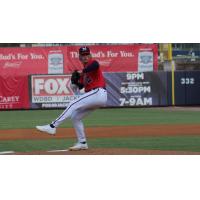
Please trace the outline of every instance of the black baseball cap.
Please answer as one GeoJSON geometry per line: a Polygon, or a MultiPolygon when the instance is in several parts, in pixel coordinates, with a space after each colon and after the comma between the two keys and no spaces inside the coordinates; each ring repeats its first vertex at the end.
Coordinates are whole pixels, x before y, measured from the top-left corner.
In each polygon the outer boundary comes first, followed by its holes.
{"type": "Polygon", "coordinates": [[[89,47],[88,47],[84,46],[86,47],[81,47],[79,50],[79,55],[90,55],[90,51],[89,47]]]}

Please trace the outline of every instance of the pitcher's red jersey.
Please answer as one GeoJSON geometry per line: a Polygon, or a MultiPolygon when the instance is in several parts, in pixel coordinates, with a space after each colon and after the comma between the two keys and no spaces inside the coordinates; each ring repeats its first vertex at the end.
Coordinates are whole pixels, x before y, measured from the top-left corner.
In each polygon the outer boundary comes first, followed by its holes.
{"type": "Polygon", "coordinates": [[[106,83],[101,70],[98,62],[94,60],[92,60],[85,66],[84,67],[84,68],[81,78],[80,82],[84,85],[85,91],[86,92],[87,92],[93,89],[97,88],[101,87],[99,88],[104,88],[106,87],[106,83]],[[99,66],[93,70],[89,72],[84,72],[84,70],[88,68],[92,65],[95,64],[99,66]]]}

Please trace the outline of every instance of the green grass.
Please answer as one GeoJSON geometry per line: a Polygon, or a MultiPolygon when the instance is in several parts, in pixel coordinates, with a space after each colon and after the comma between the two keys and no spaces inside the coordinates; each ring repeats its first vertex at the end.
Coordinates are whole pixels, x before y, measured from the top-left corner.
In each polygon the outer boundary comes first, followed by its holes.
{"type": "Polygon", "coordinates": [[[71,145],[73,144],[74,140],[70,139],[48,139],[44,140],[25,140],[1,141],[0,144],[0,151],[9,151],[22,152],[41,151],[53,150],[66,149],[71,145]]]}
{"type": "MultiPolygon", "coordinates": [[[[84,120],[85,125],[89,127],[121,126],[127,126],[157,124],[200,124],[200,112],[194,111],[182,111],[153,108],[129,108],[127,109],[101,109],[94,112],[85,119],[84,120]]],[[[172,137],[139,137],[117,138],[105,138],[89,139],[89,145],[94,148],[120,148],[143,149],[147,149],[151,150],[155,149],[159,150],[194,151],[200,152],[200,136],[176,136],[172,137]]],[[[2,130],[6,129],[33,128],[37,125],[41,125],[49,123],[57,117],[63,110],[44,110],[38,111],[0,111],[0,129],[2,130]]],[[[46,140],[26,140],[4,141],[0,141],[0,151],[15,151],[19,152],[40,151],[63,149],[68,148],[75,141],[71,139],[48,139],[46,140]]],[[[60,127],[72,127],[71,123],[70,121],[65,123],[60,127]]]]}
{"type": "MultiPolygon", "coordinates": [[[[85,125],[89,127],[110,126],[125,126],[137,125],[160,124],[200,124],[200,112],[190,111],[168,111],[163,109],[141,108],[129,108],[127,109],[101,109],[94,112],[85,119],[84,120],[85,125]]],[[[29,128],[33,128],[37,125],[41,125],[49,123],[59,116],[58,115],[63,111],[61,110],[44,110],[36,111],[0,111],[0,129],[6,129],[29,128]]],[[[61,125],[61,127],[72,127],[71,122],[69,121],[61,125]]]]}
{"type": "MultiPolygon", "coordinates": [[[[200,136],[177,136],[173,137],[140,137],[118,138],[109,138],[89,139],[89,146],[93,148],[124,148],[135,149],[158,150],[162,150],[187,151],[200,152],[200,136]]],[[[46,140],[27,140],[5,141],[0,141],[0,151],[12,151],[21,152],[42,151],[55,150],[66,149],[73,144],[74,140],[70,139],[50,139],[46,140]]]]}
{"type": "Polygon", "coordinates": [[[118,138],[109,138],[95,139],[91,140],[91,147],[100,148],[104,147],[107,148],[125,148],[136,149],[157,150],[164,150],[185,151],[194,151],[199,152],[200,150],[200,136],[174,136],[172,137],[138,137],[118,138]]]}

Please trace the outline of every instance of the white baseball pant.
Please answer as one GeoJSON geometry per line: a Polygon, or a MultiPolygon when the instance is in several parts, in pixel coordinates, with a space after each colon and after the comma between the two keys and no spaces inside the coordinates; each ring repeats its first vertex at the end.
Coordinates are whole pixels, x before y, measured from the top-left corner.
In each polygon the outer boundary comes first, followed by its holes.
{"type": "Polygon", "coordinates": [[[54,121],[51,123],[56,127],[57,127],[67,119],[71,119],[77,136],[78,142],[84,142],[86,141],[86,137],[83,124],[82,119],[96,109],[100,107],[102,107],[106,106],[107,98],[107,92],[105,89],[101,88],[97,88],[80,96],[79,98],[69,103],[67,107],[59,117],[54,121]]]}

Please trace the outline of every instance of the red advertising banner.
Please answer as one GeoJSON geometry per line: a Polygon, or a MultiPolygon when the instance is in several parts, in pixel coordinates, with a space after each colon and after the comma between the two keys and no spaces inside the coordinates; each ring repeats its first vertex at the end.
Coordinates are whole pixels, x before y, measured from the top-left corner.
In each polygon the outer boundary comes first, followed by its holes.
{"type": "MultiPolygon", "coordinates": [[[[19,75],[42,74],[63,74],[71,73],[75,69],[81,70],[82,66],[78,58],[78,52],[79,46],[64,46],[60,47],[43,47],[21,48],[0,48],[0,75],[3,76],[10,75],[15,76],[19,75]]],[[[88,47],[90,47],[93,58],[99,61],[104,72],[114,72],[153,71],[157,71],[158,67],[158,48],[156,44],[134,44],[132,45],[92,45],[88,47]]]]}
{"type": "Polygon", "coordinates": [[[0,109],[20,109],[24,108],[25,109],[30,108],[29,100],[28,83],[28,77],[20,77],[22,76],[13,77],[9,76],[5,77],[1,77],[0,75],[0,109]]]}
{"type": "Polygon", "coordinates": [[[15,76],[19,75],[40,74],[47,74],[48,72],[48,54],[53,49],[49,48],[0,48],[0,72],[1,76],[10,75],[15,76]]]}
{"type": "MultiPolygon", "coordinates": [[[[156,44],[135,44],[133,45],[108,45],[90,46],[93,58],[94,58],[99,61],[101,67],[104,73],[105,72],[132,72],[143,71],[141,72],[148,71],[157,71],[158,69],[158,48],[156,44]]],[[[78,59],[78,52],[79,46],[69,46],[68,48],[67,55],[66,64],[71,72],[74,68],[78,69],[82,69],[79,67],[80,63],[78,59]]]]}

